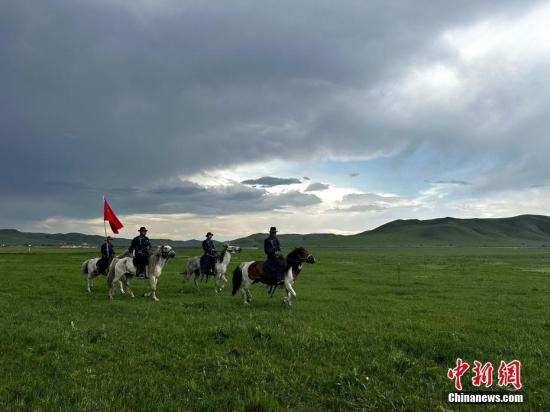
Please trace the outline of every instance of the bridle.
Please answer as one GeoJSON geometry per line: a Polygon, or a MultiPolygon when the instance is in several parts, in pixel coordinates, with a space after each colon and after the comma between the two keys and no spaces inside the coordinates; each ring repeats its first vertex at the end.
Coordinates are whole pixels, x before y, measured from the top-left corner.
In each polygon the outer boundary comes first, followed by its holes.
{"type": "Polygon", "coordinates": [[[161,246],[161,247],[158,253],[156,254],[166,259],[167,259],[171,256],[170,255],[171,250],[166,251],[164,246],[161,246]]]}
{"type": "Polygon", "coordinates": [[[312,256],[312,254],[308,253],[308,254],[305,258],[301,257],[295,260],[287,257],[287,261],[289,262],[296,263],[300,264],[308,261],[312,256]]]}

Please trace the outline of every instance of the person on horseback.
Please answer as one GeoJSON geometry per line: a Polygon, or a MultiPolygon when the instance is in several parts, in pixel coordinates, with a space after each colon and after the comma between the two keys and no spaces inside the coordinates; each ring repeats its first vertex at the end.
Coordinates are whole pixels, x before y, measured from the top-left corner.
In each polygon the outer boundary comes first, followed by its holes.
{"type": "Polygon", "coordinates": [[[144,227],[139,228],[139,236],[137,236],[133,239],[129,248],[129,252],[135,256],[133,261],[136,268],[136,277],[143,277],[147,278],[146,267],[149,261],[149,257],[151,245],[149,238],[146,235],[148,230],[144,227]]]}
{"type": "Polygon", "coordinates": [[[213,233],[209,232],[206,235],[206,239],[202,243],[203,252],[203,257],[201,260],[205,261],[206,269],[206,275],[215,275],[214,270],[215,263],[217,252],[216,252],[214,243],[212,239],[213,233]]]}
{"type": "Polygon", "coordinates": [[[98,259],[97,265],[97,269],[99,273],[106,275],[106,271],[114,256],[115,252],[112,243],[112,237],[108,236],[104,242],[101,247],[101,257],[99,261],[98,259]]]}
{"type": "Polygon", "coordinates": [[[266,273],[271,284],[281,284],[284,280],[285,257],[282,255],[280,243],[276,235],[277,231],[276,227],[270,227],[269,237],[264,240],[264,250],[267,256],[267,259],[263,266],[264,273],[266,273]]]}

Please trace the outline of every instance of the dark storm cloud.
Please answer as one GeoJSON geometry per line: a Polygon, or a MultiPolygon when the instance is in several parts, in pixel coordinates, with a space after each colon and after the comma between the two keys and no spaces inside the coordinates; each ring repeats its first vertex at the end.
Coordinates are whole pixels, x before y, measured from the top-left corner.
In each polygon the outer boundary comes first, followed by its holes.
{"type": "Polygon", "coordinates": [[[307,188],[306,187],[305,192],[318,191],[325,190],[329,188],[330,187],[328,184],[324,184],[319,182],[316,182],[309,184],[307,188]]]}
{"type": "Polygon", "coordinates": [[[248,179],[241,182],[242,184],[251,185],[255,185],[263,187],[272,187],[281,185],[285,185],[298,184],[302,182],[296,178],[281,178],[268,176],[264,176],[257,179],[248,179]]]}
{"type": "Polygon", "coordinates": [[[297,208],[318,204],[322,202],[317,196],[297,191],[290,191],[282,193],[269,193],[265,189],[252,187],[237,183],[227,186],[206,187],[187,181],[162,183],[157,186],[118,188],[93,188],[73,182],[56,183],[49,186],[50,193],[42,192],[18,196],[10,203],[16,207],[6,210],[6,220],[10,222],[19,221],[39,221],[53,216],[57,217],[62,216],[70,218],[95,218],[100,217],[102,209],[101,199],[104,194],[117,214],[145,214],[190,213],[202,215],[222,215],[259,212],[297,208]],[[56,186],[59,190],[53,190],[56,186]],[[70,191],[65,189],[71,187],[70,191]]]}
{"type": "Polygon", "coordinates": [[[132,196],[115,197],[114,200],[120,205],[121,209],[135,211],[139,207],[138,213],[179,213],[183,212],[204,215],[224,215],[238,213],[247,213],[267,211],[277,209],[294,208],[314,205],[322,202],[317,196],[296,191],[291,191],[274,194],[258,188],[253,188],[240,184],[235,184],[227,186],[203,187],[190,182],[182,182],[178,186],[139,190],[132,196]]]}
{"type": "MultiPolygon", "coordinates": [[[[471,138],[458,148],[457,143],[469,129],[459,132],[457,125],[468,124],[469,116],[439,115],[430,130],[422,117],[417,128],[386,122],[379,109],[365,114],[349,96],[394,81],[408,65],[435,57],[448,58],[449,51],[436,48],[432,40],[449,26],[467,24],[493,14],[514,15],[533,3],[508,0],[445,2],[330,1],[226,2],[73,1],[69,0],[33,1],[6,0],[0,3],[0,136],[2,141],[0,187],[4,196],[0,205],[0,227],[22,220],[55,215],[86,217],[96,214],[98,200],[103,193],[124,202],[125,212],[202,210],[206,213],[224,208],[231,211],[241,207],[240,199],[257,200],[264,209],[318,202],[314,195],[291,193],[276,196],[239,187],[217,191],[193,185],[154,188],[155,182],[205,170],[268,160],[298,161],[325,156],[356,156],[405,151],[408,147],[425,143],[446,156],[445,166],[453,166],[474,153],[486,153],[496,172],[504,161],[517,160],[505,170],[518,176],[514,180],[495,172],[493,178],[503,184],[517,184],[548,168],[544,147],[534,156],[526,149],[508,149],[520,131],[525,144],[547,131],[547,113],[542,111],[534,127],[505,131],[499,144],[479,144],[471,138]],[[524,164],[530,164],[537,171],[525,172],[524,164]]],[[[509,90],[495,87],[496,98],[487,94],[472,104],[472,111],[484,102],[493,110],[510,107],[509,90]]]]}

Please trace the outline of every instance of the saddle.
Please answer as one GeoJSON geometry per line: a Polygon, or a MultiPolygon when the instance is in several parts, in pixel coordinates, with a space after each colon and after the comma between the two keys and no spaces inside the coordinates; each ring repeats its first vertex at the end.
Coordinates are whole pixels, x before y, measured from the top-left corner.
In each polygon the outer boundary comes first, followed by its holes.
{"type": "Polygon", "coordinates": [[[133,258],[132,262],[133,264],[136,269],[136,278],[148,278],[147,274],[146,273],[146,268],[147,262],[145,262],[142,256],[137,255],[133,258]]]}
{"type": "Polygon", "coordinates": [[[264,272],[268,284],[275,285],[282,283],[284,280],[284,259],[270,260],[266,260],[262,266],[262,271],[264,272]]]}
{"type": "Polygon", "coordinates": [[[111,262],[108,258],[103,257],[99,259],[97,263],[97,270],[100,274],[104,275],[108,274],[106,272],[111,262]]]}
{"type": "Polygon", "coordinates": [[[215,261],[215,257],[211,257],[207,255],[202,255],[200,259],[200,269],[201,273],[210,275],[212,273],[209,273],[209,269],[212,270],[214,269],[215,261]]]}

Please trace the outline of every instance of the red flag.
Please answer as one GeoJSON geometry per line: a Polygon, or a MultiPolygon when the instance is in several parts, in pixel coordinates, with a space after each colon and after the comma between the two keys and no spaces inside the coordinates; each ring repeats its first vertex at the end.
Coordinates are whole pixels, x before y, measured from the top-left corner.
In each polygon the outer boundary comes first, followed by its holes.
{"type": "Polygon", "coordinates": [[[104,199],[104,221],[108,221],[110,226],[112,230],[115,234],[118,234],[118,230],[122,228],[123,226],[122,224],[113,211],[108,203],[106,199],[104,199]]]}

